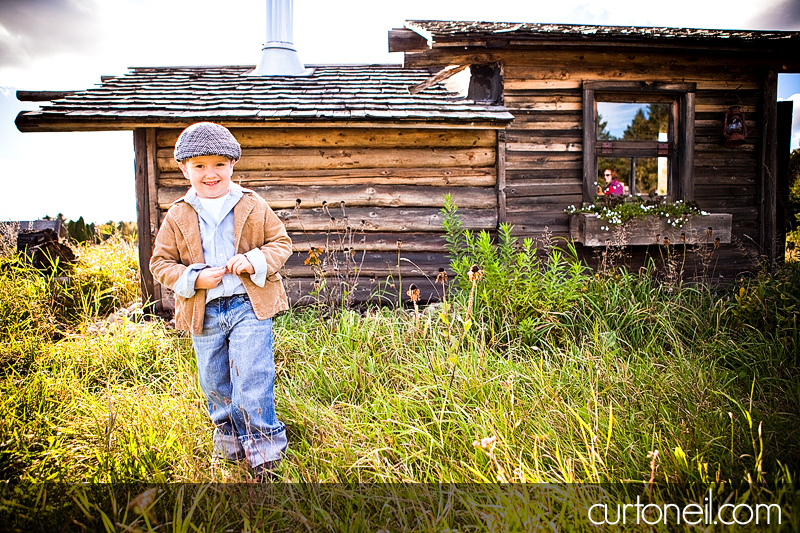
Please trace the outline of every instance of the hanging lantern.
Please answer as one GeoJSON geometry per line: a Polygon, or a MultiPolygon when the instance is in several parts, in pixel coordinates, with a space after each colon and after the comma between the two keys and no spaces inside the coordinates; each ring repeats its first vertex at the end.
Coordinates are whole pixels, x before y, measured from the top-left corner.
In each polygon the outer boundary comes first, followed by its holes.
{"type": "Polygon", "coordinates": [[[745,115],[740,109],[740,106],[731,106],[725,114],[723,130],[726,146],[739,146],[744,144],[747,134],[745,115]]]}

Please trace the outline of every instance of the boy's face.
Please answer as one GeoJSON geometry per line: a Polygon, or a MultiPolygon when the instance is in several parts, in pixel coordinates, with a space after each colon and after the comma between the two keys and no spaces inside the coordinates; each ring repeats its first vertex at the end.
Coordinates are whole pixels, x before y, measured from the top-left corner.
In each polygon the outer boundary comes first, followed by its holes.
{"type": "Polygon", "coordinates": [[[233,169],[236,162],[224,156],[212,155],[210,156],[199,156],[187,159],[178,163],[179,167],[184,175],[191,183],[200,198],[218,198],[228,193],[233,169]]]}

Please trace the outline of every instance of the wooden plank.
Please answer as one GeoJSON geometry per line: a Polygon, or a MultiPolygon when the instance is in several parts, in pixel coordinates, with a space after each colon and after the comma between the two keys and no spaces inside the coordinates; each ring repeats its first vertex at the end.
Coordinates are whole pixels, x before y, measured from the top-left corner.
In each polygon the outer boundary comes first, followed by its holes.
{"type": "Polygon", "coordinates": [[[530,110],[554,112],[561,111],[580,111],[582,108],[581,103],[569,102],[517,102],[515,103],[506,103],[506,106],[512,114],[516,111],[521,110],[530,110]]]}
{"type": "MultiPolygon", "coordinates": [[[[709,112],[710,113],[719,113],[721,107],[724,107],[718,103],[705,103],[701,104],[696,104],[696,112],[699,113],[709,112]]],[[[748,113],[755,113],[758,109],[757,104],[754,103],[753,105],[741,105],[741,111],[748,113]]],[[[727,108],[723,108],[723,110],[727,108]]]]}
{"type": "Polygon", "coordinates": [[[732,195],[723,195],[721,191],[719,195],[708,195],[701,198],[696,198],[697,202],[702,204],[704,210],[711,212],[727,212],[727,209],[753,206],[756,200],[756,196],[738,194],[732,195]]]}
{"type": "Polygon", "coordinates": [[[583,168],[583,163],[579,160],[562,160],[535,158],[521,158],[520,160],[512,161],[507,161],[506,168],[510,171],[525,171],[536,170],[563,169],[578,170],[583,168]]]}
{"type": "Polygon", "coordinates": [[[582,147],[581,143],[562,143],[552,142],[554,139],[545,139],[541,142],[521,142],[507,143],[507,150],[510,152],[582,152],[582,147]]]}
{"type": "MultiPolygon", "coordinates": [[[[507,203],[506,196],[506,155],[507,145],[504,132],[498,132],[497,159],[497,174],[498,178],[497,183],[496,193],[498,213],[498,225],[506,222],[506,207],[507,203]]],[[[461,205],[456,201],[459,206],[461,205]]]]}
{"type": "Polygon", "coordinates": [[[549,132],[550,130],[559,131],[565,131],[574,133],[582,130],[582,123],[579,121],[571,122],[537,122],[532,121],[528,122],[516,122],[509,126],[508,132],[520,133],[520,134],[526,130],[533,130],[540,131],[544,130],[549,132]]]}
{"type": "MultiPolygon", "coordinates": [[[[464,187],[479,187],[494,186],[496,182],[496,169],[491,167],[477,168],[452,168],[366,169],[337,169],[290,171],[241,171],[237,169],[234,173],[233,180],[246,187],[256,187],[290,183],[294,185],[354,185],[358,184],[379,185],[395,184],[400,185],[418,185],[464,187]]],[[[161,173],[159,184],[168,187],[188,187],[188,182],[179,172],[161,173]]]]}
{"type": "Polygon", "coordinates": [[[414,31],[406,29],[395,29],[388,31],[388,38],[389,52],[413,52],[426,51],[430,48],[427,39],[426,39],[414,31]]]}
{"type": "Polygon", "coordinates": [[[751,203],[756,204],[758,195],[758,188],[755,183],[754,177],[751,182],[732,184],[716,181],[695,182],[695,200],[701,202],[706,198],[745,197],[750,197],[751,203]]]}
{"type": "MultiPolygon", "coordinates": [[[[494,149],[484,148],[459,149],[453,148],[373,149],[369,148],[353,149],[262,148],[247,150],[235,167],[239,170],[288,170],[352,168],[406,168],[431,167],[483,167],[495,165],[496,154],[494,149]]],[[[159,171],[174,172],[178,169],[171,149],[159,149],[158,154],[159,171]]]]}
{"type": "Polygon", "coordinates": [[[634,70],[661,68],[677,71],[692,71],[709,68],[725,72],[732,71],[746,71],[758,63],[757,57],[739,54],[725,54],[701,52],[686,52],[662,51],[660,43],[639,51],[623,50],[616,50],[603,46],[592,46],[579,50],[565,48],[548,50],[546,54],[532,50],[522,50],[506,51],[503,56],[509,76],[526,77],[530,75],[532,70],[543,68],[559,68],[569,64],[573,68],[582,68],[598,65],[606,68],[610,65],[621,65],[634,70]]]}
{"type": "MultiPolygon", "coordinates": [[[[278,119],[265,120],[261,117],[247,117],[238,121],[222,120],[215,120],[215,122],[231,129],[248,123],[256,123],[259,128],[299,128],[306,127],[391,129],[402,128],[452,131],[457,130],[482,130],[491,129],[500,130],[506,127],[507,122],[491,122],[479,120],[454,124],[454,121],[414,120],[400,123],[396,121],[381,122],[360,120],[327,120],[323,122],[306,121],[302,122],[293,121],[289,122],[278,119]]],[[[34,118],[18,115],[15,123],[20,132],[40,132],[115,131],[132,130],[143,127],[166,128],[185,128],[197,120],[181,118],[170,120],[163,119],[103,117],[85,117],[78,120],[74,115],[63,118],[54,118],[46,123],[37,122],[34,118]]]]}
{"type": "Polygon", "coordinates": [[[696,143],[695,145],[697,153],[712,153],[717,152],[721,153],[748,152],[755,152],[756,148],[755,145],[747,144],[734,147],[726,147],[721,144],[722,135],[720,134],[720,141],[710,143],[706,142],[698,142],[699,140],[697,136],[695,136],[696,143]]]}
{"type": "Polygon", "coordinates": [[[574,169],[561,169],[549,168],[529,170],[516,170],[507,172],[507,183],[511,184],[515,184],[523,182],[536,181],[551,181],[563,179],[571,179],[582,180],[582,167],[574,169]]]}
{"type": "Polygon", "coordinates": [[[545,151],[551,151],[547,148],[564,148],[557,151],[577,151],[572,148],[576,145],[582,149],[582,134],[578,131],[568,132],[546,131],[515,131],[511,130],[506,133],[507,144],[514,145],[524,151],[540,151],[535,149],[543,145],[545,151]],[[538,145],[527,147],[517,145],[524,145],[527,144],[538,145]],[[562,146],[549,146],[551,145],[564,145],[562,146]]]}
{"type": "Polygon", "coordinates": [[[777,257],[777,242],[776,238],[777,224],[777,146],[778,142],[777,129],[778,118],[777,109],[777,72],[769,71],[763,76],[763,137],[760,154],[760,164],[758,168],[759,183],[761,183],[759,203],[760,208],[759,233],[759,242],[772,270],[776,267],[777,257]]]}
{"type": "MultiPolygon", "coordinates": [[[[709,65],[713,67],[744,70],[762,65],[765,58],[764,53],[759,51],[746,51],[729,45],[724,50],[720,42],[703,49],[686,50],[686,43],[661,41],[656,44],[628,43],[616,42],[612,45],[608,43],[588,43],[584,41],[566,41],[559,39],[514,42],[512,47],[508,41],[501,41],[507,49],[466,49],[449,42],[424,52],[410,52],[405,54],[404,63],[405,67],[427,67],[448,64],[504,62],[504,68],[514,75],[523,75],[528,72],[519,73],[514,69],[546,66],[554,68],[572,65],[590,66],[594,64],[609,70],[609,65],[633,65],[635,70],[641,71],[659,65],[665,65],[678,73],[685,69],[688,73],[709,65]],[[713,63],[708,61],[709,56],[713,56],[713,63]]],[[[774,61],[778,65],[787,58],[775,56],[774,61]]],[[[486,42],[475,45],[486,46],[486,42]]]]}
{"type": "Polygon", "coordinates": [[[422,91],[446,80],[456,74],[470,67],[469,63],[461,65],[453,65],[446,67],[427,79],[423,82],[416,85],[411,86],[408,90],[410,94],[416,94],[422,91]]]}
{"type": "MultiPolygon", "coordinates": [[[[348,288],[352,297],[352,304],[359,304],[368,303],[372,304],[410,307],[409,298],[405,293],[411,283],[416,284],[420,291],[420,301],[423,305],[441,300],[442,284],[434,284],[435,277],[431,279],[418,276],[403,276],[402,280],[387,273],[379,275],[367,276],[359,276],[354,286],[348,288]]],[[[306,277],[283,278],[290,304],[294,307],[314,305],[319,301],[327,303],[324,297],[318,297],[312,294],[315,287],[313,278],[306,277]]]]}
{"type": "MultiPolygon", "coordinates": [[[[353,269],[358,269],[359,276],[386,276],[390,274],[396,275],[398,271],[404,276],[432,276],[434,280],[440,268],[449,268],[449,262],[444,253],[428,252],[403,252],[399,254],[395,252],[357,252],[348,257],[343,253],[334,254],[328,258],[323,254],[324,267],[329,276],[335,276],[337,272],[344,276],[349,270],[351,277],[355,274],[353,269]]],[[[313,277],[313,267],[304,264],[308,254],[295,253],[286,262],[281,272],[288,277],[313,277]]]]}
{"type": "MultiPolygon", "coordinates": [[[[566,111],[546,111],[524,110],[515,110],[514,113],[515,118],[513,122],[509,124],[506,130],[516,128],[520,123],[539,122],[563,122],[567,128],[567,124],[582,124],[582,113],[574,111],[564,112],[566,111]]],[[[543,129],[548,126],[542,125],[543,129]]]]}
{"type": "Polygon", "coordinates": [[[570,194],[545,195],[541,196],[517,196],[509,199],[508,204],[510,208],[518,209],[525,208],[536,208],[541,207],[545,209],[550,209],[554,211],[563,211],[567,206],[572,205],[580,206],[582,199],[582,192],[570,194]]]}
{"type": "MultiPolygon", "coordinates": [[[[469,147],[494,147],[496,143],[496,130],[458,130],[448,131],[439,129],[375,128],[339,128],[321,127],[289,128],[280,128],[232,128],[232,132],[243,148],[359,148],[367,147],[382,148],[469,147]]],[[[181,130],[174,128],[158,130],[158,147],[172,149],[181,130]]]]}
{"type": "MultiPolygon", "coordinates": [[[[579,88],[584,79],[596,79],[593,75],[576,76],[574,79],[553,81],[549,80],[506,80],[505,87],[508,91],[520,90],[559,89],[572,89],[579,88]]],[[[697,76],[696,71],[691,77],[687,76],[676,77],[674,81],[679,82],[687,78],[696,81],[698,89],[709,89],[722,88],[734,91],[738,86],[744,89],[755,89],[760,85],[755,81],[721,81],[714,79],[705,79],[701,76],[697,76]]],[[[656,77],[652,72],[640,73],[620,72],[615,76],[609,76],[609,80],[625,79],[646,82],[652,81],[656,77]]]]}
{"type": "MultiPolygon", "coordinates": [[[[550,181],[515,183],[506,187],[506,192],[509,199],[521,197],[557,197],[561,195],[582,195],[582,190],[583,184],[582,180],[554,180],[550,181]]],[[[582,202],[582,198],[578,198],[578,203],[582,202]]]]}
{"type": "MultiPolygon", "coordinates": [[[[494,188],[441,187],[409,185],[376,185],[302,186],[282,184],[252,188],[259,194],[275,209],[293,208],[299,198],[302,208],[321,207],[324,203],[332,208],[343,201],[349,206],[369,206],[392,207],[411,206],[442,207],[444,194],[450,193],[461,208],[494,208],[498,205],[494,188]]],[[[186,186],[182,187],[160,187],[158,194],[158,204],[161,209],[167,209],[170,204],[185,194],[186,186]]]]}
{"type": "Polygon", "coordinates": [[[323,250],[350,250],[354,249],[359,251],[366,250],[374,252],[396,252],[400,250],[404,252],[443,252],[446,241],[443,233],[403,233],[399,232],[383,233],[359,233],[343,231],[333,231],[328,233],[294,232],[289,233],[295,252],[307,252],[311,247],[323,250]]]}
{"type": "Polygon", "coordinates": [[[79,91],[36,91],[16,90],[16,99],[22,102],[36,102],[51,101],[67,97],[75,94],[79,91]]]}
{"type": "MultiPolygon", "coordinates": [[[[330,216],[320,208],[292,210],[276,210],[277,214],[283,221],[289,231],[329,231],[343,230],[349,226],[356,232],[388,232],[401,231],[406,232],[425,231],[442,232],[442,211],[437,208],[404,208],[382,207],[368,208],[358,207],[356,208],[345,208],[346,219],[342,214],[340,209],[329,209],[330,216]]],[[[497,225],[497,209],[458,209],[464,229],[478,230],[482,229],[493,230],[497,225]]]]}

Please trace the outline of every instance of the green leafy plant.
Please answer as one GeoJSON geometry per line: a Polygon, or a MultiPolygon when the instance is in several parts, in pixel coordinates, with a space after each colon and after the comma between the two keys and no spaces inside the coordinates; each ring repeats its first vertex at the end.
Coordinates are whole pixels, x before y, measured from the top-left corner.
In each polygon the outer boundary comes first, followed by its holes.
{"type": "Polygon", "coordinates": [[[506,223],[500,225],[495,240],[486,230],[476,234],[468,230],[463,230],[456,207],[449,195],[445,197],[443,210],[447,247],[453,269],[460,286],[474,295],[476,313],[489,323],[490,336],[508,341],[519,336],[528,344],[547,336],[558,321],[555,317],[569,309],[581,293],[576,289],[587,282],[590,272],[580,261],[571,243],[565,243],[564,249],[550,245],[539,251],[531,238],[525,238],[521,244],[513,234],[513,227],[506,223]],[[483,271],[481,283],[476,293],[473,276],[476,267],[483,271]]]}

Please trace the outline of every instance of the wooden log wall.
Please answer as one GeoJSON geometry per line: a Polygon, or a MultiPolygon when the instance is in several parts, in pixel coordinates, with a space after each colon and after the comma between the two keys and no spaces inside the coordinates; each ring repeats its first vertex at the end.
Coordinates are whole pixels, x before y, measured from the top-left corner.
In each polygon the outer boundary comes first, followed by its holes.
{"type": "MultiPolygon", "coordinates": [[[[365,301],[389,277],[406,285],[415,281],[425,297],[435,293],[432,283],[439,268],[449,266],[444,251],[441,209],[445,193],[451,194],[459,207],[465,229],[495,229],[497,225],[497,131],[486,129],[356,128],[325,127],[267,128],[230,128],[244,152],[234,171],[234,181],[261,194],[285,223],[292,239],[295,253],[283,269],[292,301],[302,300],[313,287],[314,271],[305,263],[311,249],[320,249],[329,281],[336,283],[358,276],[356,300],[365,301]]],[[[156,136],[157,185],[155,195],[160,221],[170,204],[186,192],[188,184],[173,159],[173,148],[180,129],[159,129],[156,136]]],[[[401,289],[395,282],[395,293],[401,289]]]]}
{"type": "MultiPolygon", "coordinates": [[[[743,270],[754,267],[753,257],[758,258],[759,220],[759,182],[762,87],[758,72],[747,59],[652,52],[613,52],[568,50],[537,53],[518,51],[495,53],[489,59],[503,61],[504,102],[516,119],[505,130],[505,190],[507,219],[521,236],[540,236],[546,227],[557,236],[568,237],[568,217],[563,211],[566,206],[582,202],[582,84],[583,80],[687,82],[696,82],[695,121],[694,198],[705,211],[733,214],[733,234],[737,244],[722,247],[716,275],[729,279],[743,270]],[[738,103],[746,114],[748,135],[745,145],[731,148],[724,145],[722,130],[725,110],[738,103]]],[[[634,264],[644,261],[643,250],[632,250],[634,264]]],[[[594,255],[595,249],[581,251],[587,257],[594,255]]]]}

